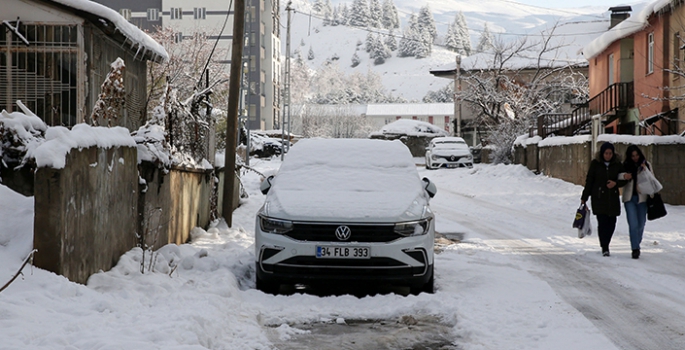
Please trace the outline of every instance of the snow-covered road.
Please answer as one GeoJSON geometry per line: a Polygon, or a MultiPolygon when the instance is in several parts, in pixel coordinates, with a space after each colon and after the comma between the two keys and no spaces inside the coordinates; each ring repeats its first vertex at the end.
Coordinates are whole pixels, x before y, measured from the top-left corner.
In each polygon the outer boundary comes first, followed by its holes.
{"type": "MultiPolygon", "coordinates": [[[[538,181],[523,173],[521,178],[507,178],[501,181],[496,173],[489,181],[476,180],[475,174],[484,169],[478,167],[475,171],[433,176],[441,192],[431,204],[440,218],[449,220],[460,225],[467,241],[478,240],[494,250],[511,256],[512,261],[549,284],[562,299],[581,313],[620,349],[685,349],[685,315],[683,308],[685,301],[685,257],[682,250],[682,230],[678,234],[680,242],[675,247],[659,243],[673,232],[667,232],[663,238],[656,229],[672,220],[682,220],[680,208],[662,221],[648,222],[641,260],[630,260],[630,248],[627,239],[627,227],[624,216],[620,217],[612,245],[612,258],[600,257],[598,241],[595,235],[580,240],[572,236],[574,229],[569,229],[574,205],[579,203],[579,193],[574,197],[554,189],[555,180],[538,181]],[[541,183],[539,188],[524,186],[519,181],[526,179],[541,183]],[[473,187],[487,185],[489,190],[473,187]]],[[[424,172],[427,177],[432,172],[424,172]]]]}
{"type": "MultiPolygon", "coordinates": [[[[472,169],[419,170],[439,186],[431,205],[436,214],[436,230],[448,237],[464,237],[457,245],[442,240],[436,255],[436,293],[404,296],[385,292],[365,296],[301,294],[267,295],[254,289],[254,216],[264,199],[259,190],[259,176],[251,171],[241,178],[250,196],[235,212],[231,230],[221,222],[206,231],[198,228],[192,231],[193,242],[182,246],[168,245],[156,252],[154,270],[140,274],[141,249],[134,249],[122,256],[114,269],[93,275],[85,287],[40,269],[29,269],[0,294],[0,349],[283,349],[455,349],[466,350],[685,349],[685,206],[667,206],[668,216],[647,224],[640,260],[631,259],[625,216],[619,217],[609,259],[600,255],[596,234],[579,240],[571,225],[582,187],[532,173],[522,166],[478,165],[472,169]]],[[[0,184],[0,283],[12,277],[31,248],[33,200],[14,193],[0,184]]],[[[281,161],[254,160],[253,167],[267,175],[276,171],[281,161]]]]}

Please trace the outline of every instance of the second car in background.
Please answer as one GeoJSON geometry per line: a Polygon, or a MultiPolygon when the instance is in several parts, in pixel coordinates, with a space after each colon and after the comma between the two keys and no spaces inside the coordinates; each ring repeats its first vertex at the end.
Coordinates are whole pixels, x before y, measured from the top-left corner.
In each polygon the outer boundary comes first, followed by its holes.
{"type": "Polygon", "coordinates": [[[473,157],[469,148],[463,138],[459,137],[437,137],[432,139],[426,149],[425,158],[425,164],[427,169],[436,169],[442,167],[452,168],[461,167],[473,168],[473,157]]]}

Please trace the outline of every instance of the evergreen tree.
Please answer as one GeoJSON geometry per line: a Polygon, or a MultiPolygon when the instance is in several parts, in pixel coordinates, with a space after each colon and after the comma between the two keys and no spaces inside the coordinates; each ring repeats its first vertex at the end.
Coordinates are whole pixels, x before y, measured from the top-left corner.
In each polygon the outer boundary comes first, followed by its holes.
{"type": "Polygon", "coordinates": [[[404,31],[403,36],[400,40],[398,47],[398,57],[414,57],[416,54],[417,43],[421,35],[417,31],[418,27],[417,22],[417,18],[415,14],[411,14],[408,20],[408,25],[404,31]]]}
{"type": "Polygon", "coordinates": [[[398,49],[398,45],[392,29],[390,29],[389,36],[388,34],[385,38],[385,44],[387,48],[391,51],[395,51],[398,49]]]}
{"type": "Polygon", "coordinates": [[[365,51],[368,53],[372,52],[374,46],[375,40],[375,39],[372,32],[369,32],[367,35],[365,43],[365,51]]]}
{"type": "Polygon", "coordinates": [[[463,50],[463,54],[467,56],[471,54],[472,49],[471,45],[471,41],[468,26],[466,20],[461,10],[455,20],[455,24],[457,25],[457,34],[459,35],[463,50]]]}
{"type": "Polygon", "coordinates": [[[419,33],[418,40],[416,44],[415,52],[415,56],[417,59],[421,58],[425,58],[431,55],[432,51],[432,40],[433,38],[428,30],[423,32],[419,33]]]}
{"type": "Polygon", "coordinates": [[[344,3],[345,4],[342,4],[339,13],[340,11],[340,25],[348,25],[349,23],[349,10],[346,3],[344,3]]]}
{"type": "Polygon", "coordinates": [[[445,37],[445,46],[450,50],[459,53],[461,48],[462,48],[462,44],[459,36],[458,35],[458,29],[455,23],[449,23],[447,33],[445,37]]]}
{"type": "Polygon", "coordinates": [[[479,42],[477,48],[477,52],[483,52],[489,49],[494,47],[494,39],[488,28],[487,21],[484,25],[483,31],[481,34],[479,42]]]}
{"type": "Polygon", "coordinates": [[[308,54],[308,60],[312,61],[315,57],[314,52],[312,47],[310,46],[308,54]]]}
{"type": "Polygon", "coordinates": [[[359,65],[361,61],[359,56],[358,56],[356,52],[355,52],[352,57],[352,63],[351,67],[353,67],[353,68],[359,65]]]}
{"type": "Polygon", "coordinates": [[[437,36],[437,31],[433,15],[428,4],[420,9],[418,17],[418,24],[420,28],[419,32],[428,32],[431,38],[431,43],[437,36]]]}
{"type": "Polygon", "coordinates": [[[334,8],[331,21],[331,26],[337,26],[341,24],[340,11],[340,6],[338,6],[334,8]]]}
{"type": "Polygon", "coordinates": [[[379,0],[370,0],[369,7],[369,26],[376,28],[383,28],[383,24],[382,20],[383,14],[382,8],[379,0]]]}
{"type": "Polygon", "coordinates": [[[312,10],[318,13],[320,13],[322,10],[324,6],[324,2],[321,0],[315,0],[314,4],[312,6],[312,10]]]}
{"type": "Polygon", "coordinates": [[[397,12],[397,9],[394,4],[392,0],[384,0],[382,8],[382,23],[384,28],[388,29],[392,29],[399,28],[399,20],[397,12]]]}
{"type": "Polygon", "coordinates": [[[352,7],[349,14],[349,24],[353,26],[362,27],[367,27],[369,24],[369,8],[368,4],[366,0],[354,0],[352,7]]]}
{"type": "Polygon", "coordinates": [[[374,65],[377,65],[385,63],[385,60],[391,56],[390,52],[381,39],[379,35],[373,41],[372,48],[370,54],[370,58],[374,61],[374,65]]]}

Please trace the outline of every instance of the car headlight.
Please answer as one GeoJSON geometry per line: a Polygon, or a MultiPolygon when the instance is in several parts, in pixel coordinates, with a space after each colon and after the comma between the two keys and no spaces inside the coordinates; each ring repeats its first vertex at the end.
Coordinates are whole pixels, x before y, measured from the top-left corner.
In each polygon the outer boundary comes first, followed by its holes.
{"type": "Polygon", "coordinates": [[[404,222],[395,224],[394,228],[394,232],[406,237],[424,235],[428,233],[430,228],[430,224],[431,218],[416,221],[404,222]]]}
{"type": "Polygon", "coordinates": [[[436,160],[439,158],[437,155],[431,155],[431,159],[436,160]]]}
{"type": "Polygon", "coordinates": [[[292,231],[293,227],[292,221],[268,218],[260,215],[259,217],[260,221],[260,227],[262,231],[267,233],[282,234],[292,231]]]}

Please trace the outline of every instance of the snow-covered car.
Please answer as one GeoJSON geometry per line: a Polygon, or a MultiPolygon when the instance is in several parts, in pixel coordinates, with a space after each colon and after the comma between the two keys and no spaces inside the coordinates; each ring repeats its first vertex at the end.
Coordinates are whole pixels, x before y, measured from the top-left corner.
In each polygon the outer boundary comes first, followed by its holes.
{"type": "Polygon", "coordinates": [[[266,195],[265,202],[257,214],[255,233],[256,283],[258,289],[268,293],[278,293],[281,284],[328,285],[335,283],[353,283],[409,286],[412,293],[433,292],[434,215],[429,206],[429,201],[436,193],[435,183],[420,178],[410,151],[399,141],[391,141],[364,139],[303,139],[293,146],[276,175],[265,179],[260,187],[266,195]]]}
{"type": "Polygon", "coordinates": [[[463,138],[459,137],[437,137],[432,139],[426,149],[425,158],[425,167],[428,169],[436,169],[442,167],[451,168],[464,167],[473,168],[473,157],[469,148],[463,138]]]}

